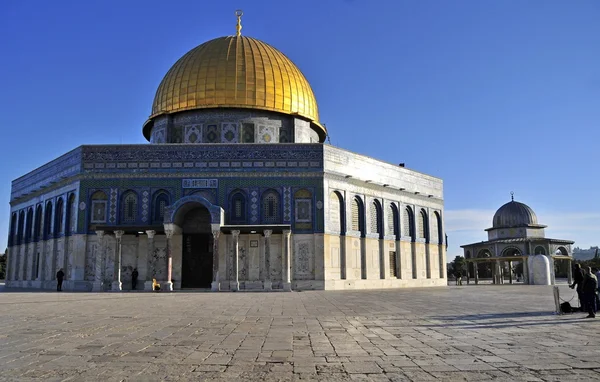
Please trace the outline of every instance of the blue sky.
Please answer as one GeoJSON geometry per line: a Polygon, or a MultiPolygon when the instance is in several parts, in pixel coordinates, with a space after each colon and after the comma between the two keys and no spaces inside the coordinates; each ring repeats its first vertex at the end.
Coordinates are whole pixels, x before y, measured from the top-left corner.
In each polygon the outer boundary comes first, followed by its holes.
{"type": "Polygon", "coordinates": [[[67,1],[29,1],[7,0],[0,2],[0,79],[0,108],[3,149],[0,182],[0,246],[5,249],[9,217],[10,181],[82,144],[121,143],[145,143],[140,130],[149,113],[156,88],[171,65],[188,50],[210,39],[235,33],[234,9],[244,9],[242,33],[262,40],[278,48],[295,62],[310,82],[318,100],[321,118],[328,128],[333,145],[395,163],[406,162],[406,166],[444,179],[445,223],[450,243],[448,259],[462,253],[458,245],[484,240],[495,210],[510,199],[510,191],[515,191],[515,198],[534,208],[549,237],[575,240],[578,246],[600,245],[600,164],[600,1],[508,1],[414,1],[310,0],[299,3],[278,1],[67,1]]]}

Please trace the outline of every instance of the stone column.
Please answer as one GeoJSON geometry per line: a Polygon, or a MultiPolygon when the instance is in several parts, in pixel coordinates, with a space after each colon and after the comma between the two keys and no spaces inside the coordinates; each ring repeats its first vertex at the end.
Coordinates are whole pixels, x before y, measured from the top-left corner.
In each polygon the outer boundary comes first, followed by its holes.
{"type": "Polygon", "coordinates": [[[284,230],[283,233],[284,250],[282,262],[283,270],[282,268],[283,287],[284,291],[292,291],[291,280],[291,230],[284,230]]]}
{"type": "Polygon", "coordinates": [[[153,262],[153,258],[155,246],[154,243],[154,239],[156,232],[155,230],[146,230],[148,240],[147,251],[147,260],[146,275],[144,287],[144,290],[152,291],[153,277],[154,269],[153,262]]]}
{"type": "Polygon", "coordinates": [[[239,238],[240,230],[232,230],[231,232],[233,239],[233,253],[232,266],[233,280],[230,281],[230,291],[239,291],[239,238]]]}
{"type": "Polygon", "coordinates": [[[161,284],[161,290],[168,291],[173,291],[172,274],[172,238],[174,234],[174,229],[165,229],[165,233],[167,240],[167,253],[166,270],[166,274],[167,280],[161,284]]]}
{"type": "Polygon", "coordinates": [[[211,291],[220,291],[219,270],[219,247],[220,227],[212,227],[213,241],[213,280],[211,284],[211,291]]]}
{"type": "Polygon", "coordinates": [[[524,284],[528,284],[530,283],[529,276],[529,269],[528,264],[529,256],[527,256],[523,258],[523,282],[524,284]]]}
{"type": "MultiPolygon", "coordinates": [[[[573,266],[572,261],[573,260],[569,259],[568,264],[567,277],[568,275],[568,283],[570,286],[573,282],[572,268],[573,266]]],[[[599,281],[600,283],[600,280],[598,280],[599,281]]]]}
{"type": "Polygon", "coordinates": [[[264,266],[265,268],[264,273],[263,290],[272,290],[272,283],[270,277],[270,270],[271,272],[270,263],[270,238],[273,230],[265,230],[263,231],[265,239],[264,246],[265,246],[264,257],[265,255],[264,266]]]}
{"type": "Polygon", "coordinates": [[[116,239],[115,257],[113,277],[112,288],[113,291],[122,291],[121,274],[121,270],[122,248],[121,241],[125,231],[119,230],[114,231],[116,239]]]}
{"type": "Polygon", "coordinates": [[[98,249],[96,253],[94,268],[94,280],[92,288],[92,291],[103,291],[104,279],[104,268],[105,246],[105,242],[104,237],[106,232],[102,230],[99,230],[95,232],[99,240],[99,244],[98,249]]]}
{"type": "Polygon", "coordinates": [[[474,273],[475,285],[478,285],[479,278],[478,275],[478,262],[475,261],[473,262],[474,266],[474,273]]]}
{"type": "Polygon", "coordinates": [[[509,283],[512,284],[513,284],[513,274],[512,261],[510,261],[508,262],[509,268],[509,283]]]}

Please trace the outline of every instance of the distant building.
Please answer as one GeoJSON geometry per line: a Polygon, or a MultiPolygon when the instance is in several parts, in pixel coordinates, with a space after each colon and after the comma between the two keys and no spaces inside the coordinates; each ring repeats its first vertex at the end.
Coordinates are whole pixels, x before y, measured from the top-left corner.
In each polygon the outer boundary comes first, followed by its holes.
{"type": "Polygon", "coordinates": [[[569,280],[571,279],[572,241],[546,238],[545,233],[546,226],[538,223],[536,215],[532,209],[524,203],[517,202],[513,199],[498,209],[493,218],[493,226],[487,229],[489,240],[462,246],[471,276],[478,283],[481,271],[492,277],[493,282],[498,284],[503,283],[508,273],[509,283],[513,281],[513,264],[522,263],[523,267],[523,282],[526,284],[534,282],[530,278],[531,271],[527,267],[529,257],[535,255],[542,255],[547,256],[552,284],[555,284],[555,272],[558,268],[568,274],[569,280]]]}

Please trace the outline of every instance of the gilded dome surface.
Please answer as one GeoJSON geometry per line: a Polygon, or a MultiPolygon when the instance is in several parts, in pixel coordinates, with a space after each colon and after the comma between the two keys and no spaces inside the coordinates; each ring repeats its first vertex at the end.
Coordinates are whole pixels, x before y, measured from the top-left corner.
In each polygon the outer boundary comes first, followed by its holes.
{"type": "MultiPolygon", "coordinates": [[[[154,99],[150,119],[162,114],[209,108],[247,108],[273,111],[302,117],[317,125],[322,134],[326,134],[326,130],[319,122],[317,103],[310,85],[299,69],[282,52],[259,40],[244,36],[228,36],[214,39],[197,46],[178,60],[165,75],[159,86],[154,99]]],[[[149,136],[149,132],[144,127],[144,135],[149,136]]]]}
{"type": "Polygon", "coordinates": [[[534,225],[538,226],[537,217],[531,208],[525,204],[513,200],[505,204],[498,209],[493,218],[493,228],[527,226],[534,225]]]}

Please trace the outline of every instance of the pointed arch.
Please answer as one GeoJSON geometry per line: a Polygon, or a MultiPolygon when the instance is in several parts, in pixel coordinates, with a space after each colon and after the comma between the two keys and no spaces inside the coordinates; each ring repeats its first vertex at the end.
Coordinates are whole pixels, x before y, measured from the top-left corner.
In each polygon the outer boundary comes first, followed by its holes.
{"type": "Polygon", "coordinates": [[[273,189],[269,189],[264,192],[261,199],[262,203],[261,202],[262,208],[261,210],[262,214],[262,224],[277,224],[281,222],[281,218],[280,197],[279,193],[273,189]]]}
{"type": "Polygon", "coordinates": [[[17,236],[17,245],[21,245],[23,243],[24,235],[24,227],[25,213],[22,209],[19,213],[18,229],[17,236]]]}
{"type": "Polygon", "coordinates": [[[54,233],[55,237],[59,236],[63,231],[64,211],[64,202],[62,197],[59,197],[55,208],[55,212],[54,233]]]}
{"type": "Polygon", "coordinates": [[[27,243],[31,242],[32,237],[33,219],[33,209],[34,208],[30,207],[27,212],[26,223],[25,233],[25,237],[24,242],[27,243]]]}
{"type": "Polygon", "coordinates": [[[380,238],[383,238],[384,233],[382,227],[382,212],[381,203],[376,199],[371,203],[370,220],[370,232],[374,234],[378,234],[380,238]]]}
{"type": "Polygon", "coordinates": [[[44,225],[44,239],[46,240],[51,238],[52,236],[52,223],[53,209],[53,205],[52,201],[48,201],[46,204],[45,210],[44,225]]]}
{"type": "Polygon", "coordinates": [[[442,225],[442,221],[440,213],[438,211],[434,211],[431,229],[430,228],[431,235],[435,235],[436,241],[437,239],[437,244],[441,245],[444,243],[444,239],[442,225]]]}
{"type": "Polygon", "coordinates": [[[75,194],[72,193],[68,196],[67,203],[65,225],[65,234],[67,235],[72,233],[76,231],[76,219],[77,211],[75,198],[75,194]]]}
{"type": "Polygon", "coordinates": [[[387,213],[387,228],[386,232],[391,235],[394,235],[396,240],[399,240],[400,235],[398,221],[399,223],[399,213],[398,208],[395,203],[389,203],[387,213]]]}
{"type": "Polygon", "coordinates": [[[42,217],[42,205],[38,205],[36,208],[35,219],[33,237],[33,241],[35,242],[39,241],[41,237],[42,217]]]}
{"type": "Polygon", "coordinates": [[[229,202],[230,207],[229,212],[229,222],[233,224],[245,224],[247,221],[247,199],[246,194],[242,189],[237,189],[232,191],[230,195],[229,202]]]}
{"type": "Polygon", "coordinates": [[[330,229],[333,231],[338,231],[341,235],[345,235],[346,230],[345,217],[345,206],[343,197],[339,191],[334,191],[330,193],[329,202],[329,213],[330,229]]]}
{"type": "Polygon", "coordinates": [[[121,223],[133,224],[137,221],[138,211],[138,196],[136,192],[132,190],[127,190],[129,191],[124,192],[121,200],[121,223]]]}
{"type": "Polygon", "coordinates": [[[404,210],[403,218],[402,231],[402,237],[411,237],[412,241],[415,241],[415,226],[413,210],[410,206],[406,206],[404,210]]]}
{"type": "Polygon", "coordinates": [[[152,199],[152,224],[163,224],[164,220],[166,206],[170,205],[171,201],[170,194],[166,190],[162,189],[155,192],[152,199]]]}
{"type": "Polygon", "coordinates": [[[13,213],[11,218],[10,233],[8,240],[9,241],[8,246],[13,246],[17,242],[16,238],[17,226],[17,213],[13,213]]]}
{"type": "Polygon", "coordinates": [[[417,224],[417,237],[420,239],[425,239],[426,242],[429,242],[428,226],[428,222],[427,213],[425,209],[420,209],[417,224]]]}
{"type": "Polygon", "coordinates": [[[359,196],[355,196],[352,203],[352,231],[360,231],[361,237],[365,237],[365,226],[364,205],[362,200],[359,196]]]}

